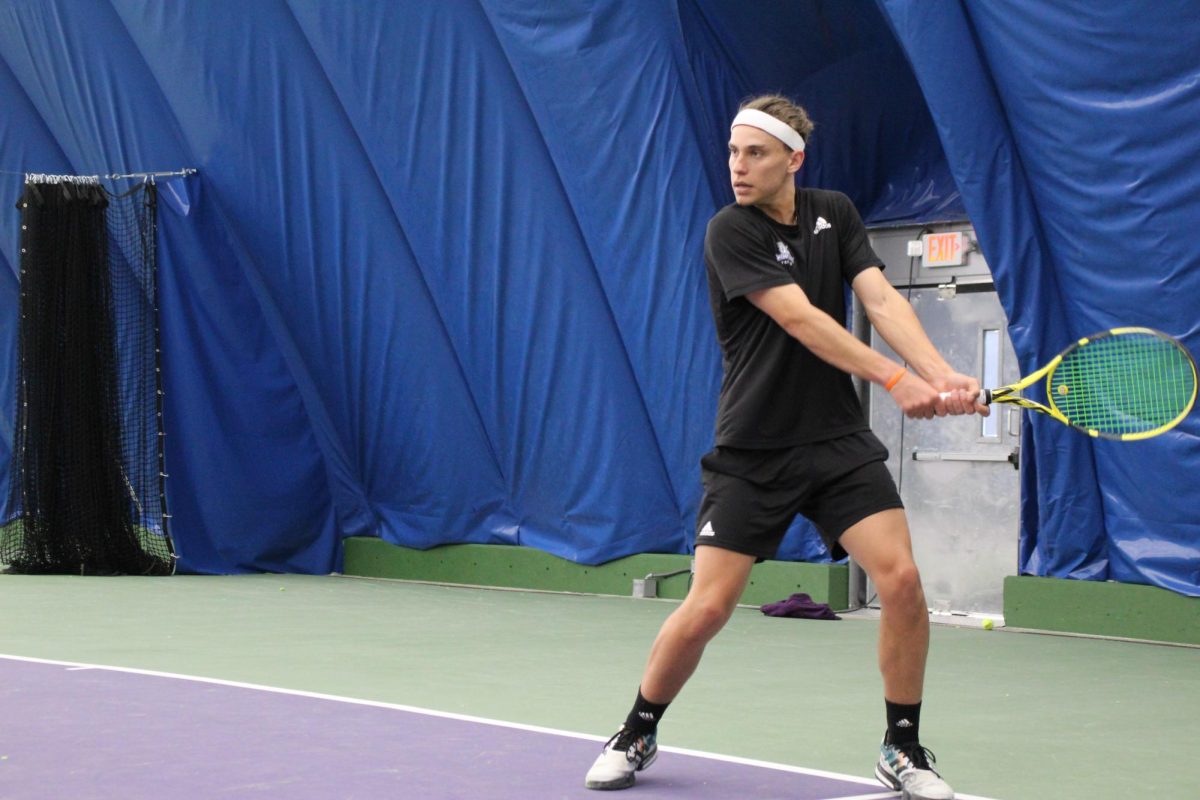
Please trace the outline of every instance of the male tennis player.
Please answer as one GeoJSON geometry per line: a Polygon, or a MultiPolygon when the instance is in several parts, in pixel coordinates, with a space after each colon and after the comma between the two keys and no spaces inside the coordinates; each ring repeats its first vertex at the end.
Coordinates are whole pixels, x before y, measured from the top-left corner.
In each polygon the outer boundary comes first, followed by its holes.
{"type": "Polygon", "coordinates": [[[795,187],[812,124],[805,110],[782,96],[764,96],[745,103],[731,124],[728,164],[736,202],[717,212],[707,228],[705,252],[710,299],[724,365],[713,450],[701,460],[705,492],[696,521],[695,575],[687,597],[665,622],[652,646],[633,709],[585,776],[588,789],[626,789],[655,758],[657,723],[697,666],[706,645],[730,619],[756,561],[771,558],[797,513],[813,522],[836,557],[848,552],[874,582],[882,607],[878,650],[888,723],[875,773],[881,782],[912,800],[948,800],[954,793],[934,769],[932,756],[919,742],[919,723],[929,635],[928,613],[901,501],[885,463],[888,452],[867,426],[849,375],[880,383],[909,418],[988,412],[978,401],[978,381],[953,370],[934,348],[907,301],[886,281],[857,210],[843,193],[795,187]],[[861,342],[845,329],[844,284],[850,285],[877,331],[910,366],[906,369],[861,342]]]}

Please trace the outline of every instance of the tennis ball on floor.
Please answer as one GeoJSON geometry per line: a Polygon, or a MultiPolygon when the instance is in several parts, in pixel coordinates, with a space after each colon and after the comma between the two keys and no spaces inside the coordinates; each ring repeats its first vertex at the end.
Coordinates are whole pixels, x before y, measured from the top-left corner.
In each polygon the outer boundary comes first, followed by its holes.
{"type": "Polygon", "coordinates": [[[984,618],[982,625],[983,629],[987,630],[991,630],[994,628],[994,624],[993,620],[989,618],[984,618]]]}

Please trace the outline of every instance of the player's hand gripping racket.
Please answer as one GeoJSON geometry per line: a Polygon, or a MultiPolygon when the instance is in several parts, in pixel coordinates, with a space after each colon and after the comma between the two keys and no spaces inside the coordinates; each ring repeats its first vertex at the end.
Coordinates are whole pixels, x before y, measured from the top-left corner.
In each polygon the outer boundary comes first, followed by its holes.
{"type": "Polygon", "coordinates": [[[1197,396],[1197,373],[1194,361],[1182,344],[1164,333],[1146,328],[1124,326],[1080,339],[1039,370],[1010,385],[980,392],[980,403],[1007,403],[1042,413],[1095,437],[1126,441],[1150,438],[1173,428],[1191,411],[1197,396]],[[1045,377],[1045,405],[1017,394],[1045,377]]]}

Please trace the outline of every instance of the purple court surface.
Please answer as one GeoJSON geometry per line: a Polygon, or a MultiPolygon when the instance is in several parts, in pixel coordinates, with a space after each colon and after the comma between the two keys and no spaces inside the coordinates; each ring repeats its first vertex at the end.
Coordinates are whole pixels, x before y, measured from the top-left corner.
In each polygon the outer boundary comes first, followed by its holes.
{"type": "Polygon", "coordinates": [[[639,775],[635,789],[615,795],[584,790],[583,775],[601,746],[592,738],[389,705],[162,674],[0,657],[0,701],[4,720],[0,735],[0,796],[6,800],[120,798],[289,798],[293,800],[328,800],[332,798],[473,798],[503,800],[622,797],[630,800],[769,798],[808,800],[897,797],[871,781],[664,749],[653,767],[639,775]]]}

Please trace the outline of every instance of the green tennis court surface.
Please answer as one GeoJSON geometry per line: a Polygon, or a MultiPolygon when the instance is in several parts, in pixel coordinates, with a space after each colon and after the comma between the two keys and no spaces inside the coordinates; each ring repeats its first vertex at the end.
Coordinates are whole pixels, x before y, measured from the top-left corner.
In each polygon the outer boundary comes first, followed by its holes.
{"type": "MultiPolygon", "coordinates": [[[[136,578],[31,577],[0,575],[5,614],[0,625],[0,654],[174,673],[391,704],[592,736],[594,750],[626,714],[650,641],[674,601],[472,589],[334,577],[276,576],[136,578]]],[[[934,626],[923,732],[948,780],[963,794],[999,798],[1193,798],[1190,744],[1200,692],[1200,653],[1198,649],[934,626]]],[[[743,608],[710,647],[702,666],[662,722],[660,743],[666,747],[869,779],[882,729],[882,705],[874,655],[875,621],[850,619],[834,622],[770,618],[743,608]]],[[[591,749],[562,773],[582,777],[592,757],[591,749]]],[[[166,749],[156,757],[171,762],[183,743],[166,749]]],[[[622,797],[638,798],[637,786],[622,797]]]]}

